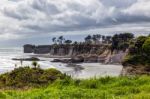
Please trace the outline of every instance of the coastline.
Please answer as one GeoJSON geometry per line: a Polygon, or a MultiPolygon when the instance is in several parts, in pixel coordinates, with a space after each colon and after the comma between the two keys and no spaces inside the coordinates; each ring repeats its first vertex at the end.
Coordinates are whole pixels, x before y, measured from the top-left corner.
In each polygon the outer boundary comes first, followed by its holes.
{"type": "Polygon", "coordinates": [[[65,56],[60,56],[56,55],[44,54],[35,54],[31,55],[28,56],[32,57],[36,57],[49,58],[70,58],[72,57],[67,55],[65,56]]]}
{"type": "MultiPolygon", "coordinates": [[[[104,64],[92,62],[93,63],[88,62],[82,63],[75,63],[83,66],[80,66],[84,68],[84,69],[77,71],[75,70],[78,68],[70,67],[66,67],[67,63],[63,63],[57,62],[59,63],[51,62],[51,61],[56,58],[64,59],[68,59],[72,58],[68,55],[64,56],[59,56],[47,54],[30,54],[22,53],[22,50],[13,50],[14,52],[11,51],[11,49],[7,50],[6,48],[5,50],[3,50],[1,57],[1,69],[0,67],[1,74],[12,71],[15,67],[15,64],[17,64],[17,67],[20,67],[21,65],[19,60],[12,60],[12,58],[22,58],[37,57],[42,60],[46,60],[44,61],[38,61],[38,63],[42,69],[55,68],[63,72],[63,73],[67,73],[73,75],[83,78],[87,78],[83,76],[86,75],[88,75],[88,77],[95,77],[95,75],[99,76],[103,75],[101,76],[113,76],[112,74],[115,72],[115,76],[119,76],[122,66],[120,67],[119,68],[118,64],[104,64]],[[120,70],[119,71],[115,71],[115,67],[116,68],[120,70]],[[113,66],[116,65],[118,66],[113,66]],[[88,63],[88,67],[87,65],[88,63]],[[5,51],[7,52],[4,52],[5,51]],[[8,52],[9,51],[11,52],[8,52]],[[5,53],[7,54],[4,54],[5,53]],[[16,54],[17,53],[19,54],[16,54]]],[[[23,61],[22,67],[23,66],[32,66],[32,61],[23,61]]]]}

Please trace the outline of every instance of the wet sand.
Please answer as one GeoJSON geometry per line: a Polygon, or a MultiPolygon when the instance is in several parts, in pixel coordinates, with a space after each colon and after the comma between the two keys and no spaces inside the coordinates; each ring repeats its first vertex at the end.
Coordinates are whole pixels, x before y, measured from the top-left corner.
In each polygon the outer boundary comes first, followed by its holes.
{"type": "Polygon", "coordinates": [[[121,73],[122,69],[122,65],[107,65],[99,63],[81,63],[83,64],[77,64],[82,66],[81,67],[85,68],[84,69],[76,71],[70,71],[66,73],[70,75],[74,78],[83,79],[95,77],[99,77],[110,76],[119,76],[121,73]]]}

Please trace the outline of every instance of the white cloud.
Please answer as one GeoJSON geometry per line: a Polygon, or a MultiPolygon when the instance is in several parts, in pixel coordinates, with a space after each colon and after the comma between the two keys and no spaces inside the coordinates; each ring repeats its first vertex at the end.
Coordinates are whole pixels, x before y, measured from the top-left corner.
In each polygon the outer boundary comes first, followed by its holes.
{"type": "Polygon", "coordinates": [[[7,40],[13,40],[21,38],[20,37],[20,35],[13,34],[9,33],[3,33],[5,34],[1,34],[0,37],[0,41],[7,40]]]}
{"type": "Polygon", "coordinates": [[[150,17],[150,0],[138,0],[138,1],[128,8],[124,10],[124,12],[131,15],[142,16],[146,16],[150,17]]]}
{"type": "Polygon", "coordinates": [[[48,35],[58,33],[63,33],[63,34],[67,32],[67,34],[72,33],[76,33],[82,31],[86,31],[85,33],[91,32],[91,30],[99,32],[106,32],[107,29],[110,33],[118,31],[128,31],[126,30],[135,31],[141,31],[146,32],[150,30],[146,28],[148,27],[144,25],[143,24],[143,23],[149,26],[150,18],[150,1],[148,0],[1,0],[0,3],[0,38],[5,37],[3,38],[8,38],[13,35],[15,36],[14,39],[19,39],[29,37],[35,37],[39,35],[48,35]],[[134,25],[132,24],[136,24],[136,26],[134,25]],[[137,28],[134,27],[139,27],[137,28]]]}

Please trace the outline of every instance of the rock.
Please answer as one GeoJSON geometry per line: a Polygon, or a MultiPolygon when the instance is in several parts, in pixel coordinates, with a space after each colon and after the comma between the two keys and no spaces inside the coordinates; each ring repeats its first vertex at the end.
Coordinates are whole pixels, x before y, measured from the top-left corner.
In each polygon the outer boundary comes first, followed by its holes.
{"type": "Polygon", "coordinates": [[[56,62],[69,63],[70,61],[70,59],[55,59],[52,61],[50,62],[56,62]]]}
{"type": "Polygon", "coordinates": [[[84,58],[80,56],[75,56],[77,57],[74,57],[70,59],[55,59],[52,61],[50,62],[56,62],[69,63],[80,63],[84,62],[84,58]]]}
{"type": "Polygon", "coordinates": [[[81,65],[78,65],[73,63],[69,63],[68,65],[67,63],[67,67],[73,67],[74,69],[74,71],[80,71],[84,69],[81,65]]]}
{"type": "Polygon", "coordinates": [[[98,56],[96,55],[92,55],[84,58],[84,62],[91,62],[89,63],[94,62],[98,62],[98,56]]]}
{"type": "Polygon", "coordinates": [[[35,47],[34,53],[37,54],[46,54],[50,53],[51,47],[50,45],[39,45],[35,47]]]}
{"type": "Polygon", "coordinates": [[[84,57],[80,56],[76,56],[78,57],[74,57],[71,59],[71,63],[80,63],[84,62],[84,57]]]}
{"type": "Polygon", "coordinates": [[[12,58],[12,60],[23,61],[40,61],[40,59],[35,57],[30,57],[32,58],[18,58],[20,59],[16,58],[12,58]]]}
{"type": "MultiPolygon", "coordinates": [[[[107,62],[106,56],[98,56],[98,60],[97,61],[101,63],[105,63],[106,60],[107,62]]],[[[108,59],[108,61],[109,61],[109,60],[108,59]]]]}
{"type": "Polygon", "coordinates": [[[26,44],[25,46],[24,44],[24,53],[34,53],[35,45],[26,44]]]}
{"type": "Polygon", "coordinates": [[[50,62],[61,62],[63,60],[59,59],[54,59],[50,62]]]}

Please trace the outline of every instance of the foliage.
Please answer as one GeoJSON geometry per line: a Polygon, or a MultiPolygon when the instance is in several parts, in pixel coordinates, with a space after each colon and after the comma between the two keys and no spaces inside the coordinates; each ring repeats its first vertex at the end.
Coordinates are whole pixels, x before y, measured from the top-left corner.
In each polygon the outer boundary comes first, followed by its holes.
{"type": "Polygon", "coordinates": [[[63,43],[67,44],[71,44],[73,42],[70,40],[65,40],[65,42],[63,43]]]}
{"type": "Polygon", "coordinates": [[[131,41],[134,37],[135,36],[131,33],[122,33],[120,34],[115,34],[112,38],[112,51],[115,50],[126,50],[129,46],[130,39],[131,41]]]}
{"type": "Polygon", "coordinates": [[[85,37],[85,42],[88,42],[86,43],[91,44],[92,40],[91,42],[92,36],[91,35],[87,35],[89,36],[85,37]]]}
{"type": "Polygon", "coordinates": [[[54,43],[55,45],[57,42],[56,37],[53,37],[52,40],[54,43]]]}
{"type": "Polygon", "coordinates": [[[38,63],[36,61],[33,61],[32,64],[34,67],[35,69],[38,65],[38,63]]]}
{"type": "Polygon", "coordinates": [[[147,54],[150,55],[150,37],[148,38],[147,38],[142,46],[143,51],[147,54]]]}
{"type": "Polygon", "coordinates": [[[98,34],[94,34],[96,35],[89,35],[85,37],[85,43],[92,44],[93,41],[95,45],[96,44],[98,44],[95,42],[100,42],[100,41],[105,44],[107,44],[111,43],[111,41],[112,37],[110,36],[106,36],[98,34]]]}
{"type": "Polygon", "coordinates": [[[147,59],[149,58],[143,55],[139,55],[141,54],[137,55],[130,55],[126,56],[122,63],[124,67],[125,66],[128,65],[128,64],[136,66],[137,65],[148,65],[146,64],[150,63],[150,60],[147,59]]]}
{"type": "Polygon", "coordinates": [[[131,44],[129,48],[129,53],[124,60],[122,64],[124,65],[124,66],[129,64],[134,65],[142,64],[143,65],[149,65],[150,63],[150,38],[145,36],[141,36],[139,37],[135,40],[134,44],[131,44]]]}
{"type": "Polygon", "coordinates": [[[15,99],[149,99],[150,95],[149,96],[150,90],[150,77],[148,76],[137,76],[133,77],[110,77],[96,78],[81,80],[75,80],[68,78],[62,80],[58,80],[53,83],[54,84],[49,84],[49,86],[40,88],[33,88],[26,91],[20,90],[4,90],[0,92],[0,98],[15,99]]]}
{"type": "Polygon", "coordinates": [[[18,87],[33,86],[37,86],[50,83],[56,80],[57,79],[61,79],[65,77],[65,75],[64,75],[59,71],[55,69],[49,69],[45,70],[38,68],[23,67],[19,67],[19,68],[14,69],[12,72],[4,74],[0,76],[0,83],[1,87],[3,86],[4,88],[4,86],[8,87],[6,86],[13,87],[18,87]]]}

